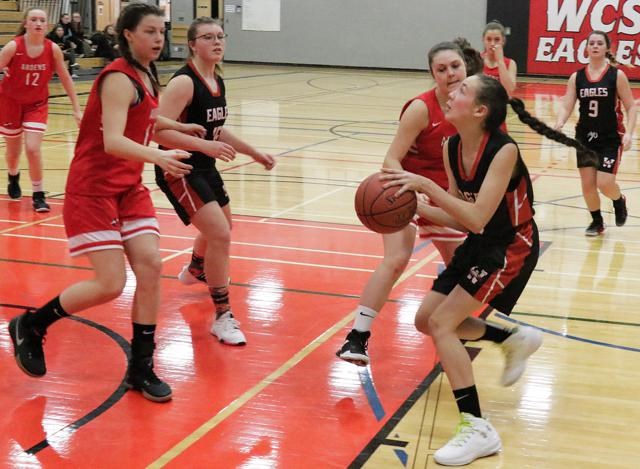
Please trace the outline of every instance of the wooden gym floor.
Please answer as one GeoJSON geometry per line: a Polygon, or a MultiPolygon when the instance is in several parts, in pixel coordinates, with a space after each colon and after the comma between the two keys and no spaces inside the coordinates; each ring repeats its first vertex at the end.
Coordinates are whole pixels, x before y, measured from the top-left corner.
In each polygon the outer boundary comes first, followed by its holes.
{"type": "MultiPolygon", "coordinates": [[[[231,273],[231,303],[249,342],[240,349],[219,344],[208,332],[213,307],[204,286],[185,287],[176,280],[182,265],[189,260],[193,229],[184,227],[154,184],[151,167],[143,175],[153,193],[162,230],[163,290],[156,368],[174,389],[174,400],[162,406],[122,389],[130,332],[130,306],[135,285],[131,277],[120,299],[56,324],[46,337],[47,375],[39,380],[25,376],[15,365],[7,327],[9,320],[27,308],[42,304],[71,283],[90,276],[86,260],[69,258],[61,216],[65,180],[77,133],[60,87],[52,87],[50,124],[43,145],[46,187],[53,210],[47,214],[32,213],[26,159],[22,162],[24,199],[12,202],[6,195],[6,163],[0,160],[0,260],[3,272],[0,290],[0,467],[33,468],[83,467],[342,468],[435,468],[432,453],[450,437],[458,419],[449,384],[439,368],[431,341],[414,331],[412,315],[442,264],[432,244],[418,240],[412,260],[374,326],[370,345],[371,367],[357,368],[333,356],[349,328],[360,291],[382,255],[380,238],[359,225],[352,208],[355,187],[361,179],[378,169],[395,130],[403,102],[432,86],[426,73],[226,64],[225,71],[230,116],[227,126],[255,145],[278,156],[278,166],[269,173],[242,155],[231,164],[220,164],[232,201],[234,216],[231,273]]],[[[637,139],[624,157],[618,180],[629,201],[630,217],[626,227],[616,229],[609,201],[602,201],[609,230],[598,240],[582,235],[589,220],[582,200],[574,152],[534,134],[510,116],[508,123],[535,180],[536,210],[545,254],[511,318],[486,310],[477,312],[504,324],[526,323],[545,331],[545,342],[519,383],[508,389],[497,385],[503,362],[499,349],[484,343],[469,343],[483,409],[501,434],[505,450],[473,464],[479,468],[637,467],[637,439],[633,428],[640,418],[637,384],[640,380],[638,293],[640,274],[640,181],[637,139]]],[[[564,81],[522,79],[517,93],[537,117],[553,123],[558,96],[564,92],[564,81]]],[[[90,82],[79,82],[76,87],[85,103],[90,82]]]]}

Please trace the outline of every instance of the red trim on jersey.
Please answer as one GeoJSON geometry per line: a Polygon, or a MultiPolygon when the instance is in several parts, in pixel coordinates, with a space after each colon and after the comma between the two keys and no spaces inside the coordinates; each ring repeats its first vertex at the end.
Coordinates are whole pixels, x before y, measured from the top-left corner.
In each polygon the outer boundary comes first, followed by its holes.
{"type": "Polygon", "coordinates": [[[458,147],[458,163],[460,176],[465,180],[470,181],[474,179],[476,174],[477,168],[484,152],[490,136],[489,132],[485,132],[483,137],[472,167],[468,177],[464,168],[463,162],[462,151],[462,140],[460,139],[458,147]]]}
{"type": "Polygon", "coordinates": [[[621,143],[618,147],[618,153],[614,167],[612,171],[613,174],[616,175],[618,171],[620,163],[622,158],[623,148],[622,144],[621,143]]]}
{"type": "Polygon", "coordinates": [[[505,290],[511,281],[519,275],[533,246],[533,223],[529,223],[521,229],[517,231],[513,241],[506,249],[503,267],[493,272],[476,293],[474,297],[483,303],[490,303],[494,298],[505,290]]]}
{"type": "Polygon", "coordinates": [[[530,220],[533,218],[533,214],[532,205],[528,199],[527,183],[526,178],[522,177],[519,186],[512,192],[506,192],[505,197],[512,226],[517,227],[530,220]]]}
{"type": "Polygon", "coordinates": [[[585,76],[587,80],[591,83],[596,83],[602,80],[602,79],[609,69],[610,65],[608,64],[607,64],[604,70],[597,79],[593,80],[591,78],[589,74],[589,70],[587,65],[587,67],[585,67],[585,76]]]}
{"type": "MultiPolygon", "coordinates": [[[[494,78],[499,79],[499,66],[497,65],[494,67],[489,67],[484,60],[486,56],[486,51],[481,53],[481,57],[483,58],[483,74],[494,78]]],[[[508,70],[512,59],[503,56],[503,62],[508,70]]]]}
{"type": "Polygon", "coordinates": [[[210,85],[207,80],[203,77],[202,76],[196,67],[191,60],[187,62],[187,64],[193,71],[196,75],[208,89],[212,96],[216,97],[220,96],[221,91],[220,86],[217,80],[217,76],[216,74],[216,79],[217,91],[215,92],[212,90],[210,85]]]}

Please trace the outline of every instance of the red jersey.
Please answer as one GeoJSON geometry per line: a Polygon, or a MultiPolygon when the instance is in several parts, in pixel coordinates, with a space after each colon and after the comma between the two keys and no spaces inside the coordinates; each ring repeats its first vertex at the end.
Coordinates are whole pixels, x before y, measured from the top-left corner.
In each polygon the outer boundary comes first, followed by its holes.
{"type": "Polygon", "coordinates": [[[13,38],[16,44],[16,51],[8,65],[8,72],[0,83],[0,92],[17,102],[34,104],[47,100],[49,95],[48,84],[51,79],[55,69],[55,65],[51,40],[45,39],[42,53],[34,59],[28,55],[24,35],[13,38]]]}
{"type": "Polygon", "coordinates": [[[427,105],[430,121],[427,125],[419,134],[401,163],[404,170],[427,177],[435,182],[444,189],[448,190],[448,181],[443,160],[443,147],[445,140],[457,133],[455,127],[445,119],[441,108],[437,100],[435,88],[412,99],[405,104],[401,112],[400,118],[412,101],[419,99],[427,105]]]}
{"type": "Polygon", "coordinates": [[[149,92],[134,68],[123,58],[118,58],[105,68],[96,79],[92,87],[80,127],[74,157],[71,164],[66,186],[66,192],[74,194],[101,196],[116,195],[124,192],[141,183],[144,163],[140,161],[129,160],[105,153],[102,123],[102,109],[99,91],[100,83],[108,73],[119,72],[126,74],[135,85],[140,101],[129,108],[124,136],[142,145],[148,145],[155,121],[153,110],[158,107],[158,98],[149,92]]]}
{"type": "MultiPolygon", "coordinates": [[[[494,67],[488,67],[486,63],[485,63],[483,67],[483,74],[490,76],[494,78],[499,79],[499,70],[498,66],[494,67]]],[[[504,57],[504,63],[508,70],[510,64],[512,60],[510,58],[504,57]]],[[[484,59],[484,55],[483,53],[483,57],[484,59]]]]}

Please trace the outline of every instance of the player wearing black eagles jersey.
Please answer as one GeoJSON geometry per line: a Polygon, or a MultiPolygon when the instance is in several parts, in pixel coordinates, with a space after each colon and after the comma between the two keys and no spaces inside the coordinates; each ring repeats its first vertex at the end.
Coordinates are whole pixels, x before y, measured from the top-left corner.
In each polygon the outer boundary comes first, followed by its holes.
{"type": "Polygon", "coordinates": [[[195,240],[191,263],[185,266],[179,276],[182,283],[191,284],[201,281],[207,284],[215,307],[215,316],[210,330],[221,342],[232,345],[245,345],[246,339],[231,311],[228,290],[231,217],[229,199],[222,179],[215,166],[215,159],[229,161],[234,159],[236,152],[247,154],[267,169],[272,169],[276,162],[272,156],[257,150],[223,127],[227,114],[224,82],[219,73],[219,64],[223,58],[226,35],[219,24],[211,18],[204,17],[194,20],[187,33],[191,57],[188,63],[173,76],[161,98],[159,109],[160,115],[202,125],[206,128],[206,137],[202,139],[170,131],[162,131],[154,136],[154,140],[167,147],[184,149],[193,153],[185,162],[193,166],[192,173],[183,178],[176,178],[156,167],[156,181],[174,207],[183,222],[187,225],[191,223],[200,231],[195,240]]]}
{"type": "Polygon", "coordinates": [[[573,110],[576,101],[579,100],[579,118],[576,128],[576,138],[598,155],[597,165],[593,165],[586,160],[585,154],[578,152],[577,157],[584,199],[593,219],[584,233],[588,236],[598,236],[606,230],[601,212],[599,191],[613,201],[616,226],[623,226],[627,218],[626,200],[615,180],[621,159],[622,151],[630,149],[636,121],[636,107],[627,78],[623,71],[611,66],[615,61],[610,52],[611,43],[609,37],[603,31],[594,31],[588,36],[587,48],[590,64],[571,75],[568,83],[567,90],[558,114],[555,128],[560,130],[573,110]],[[622,121],[621,102],[627,113],[626,131],[622,121]]]}
{"type": "Polygon", "coordinates": [[[445,191],[432,180],[406,171],[384,168],[385,187],[396,185],[401,186],[396,196],[410,189],[426,194],[436,205],[419,206],[419,215],[440,224],[471,233],[456,251],[452,260],[434,282],[432,289],[425,297],[416,315],[415,322],[417,329],[431,337],[454,394],[461,415],[456,435],[444,446],[434,453],[434,459],[441,465],[463,465],[501,450],[501,442],[496,430],[482,416],[469,355],[460,340],[486,340],[501,344],[505,357],[505,366],[501,381],[506,387],[516,382],[524,372],[527,359],[542,343],[541,331],[527,326],[508,330],[472,316],[485,303],[508,315],[522,293],[537,262],[539,250],[538,231],[533,218],[533,193],[531,180],[516,143],[498,129],[506,117],[506,107],[509,102],[521,121],[547,137],[589,153],[581,143],[550,128],[527,113],[521,100],[509,98],[505,89],[498,81],[485,75],[476,75],[466,79],[450,96],[444,117],[456,127],[458,134],[450,138],[444,152],[444,161],[449,180],[449,192],[445,191]]]}

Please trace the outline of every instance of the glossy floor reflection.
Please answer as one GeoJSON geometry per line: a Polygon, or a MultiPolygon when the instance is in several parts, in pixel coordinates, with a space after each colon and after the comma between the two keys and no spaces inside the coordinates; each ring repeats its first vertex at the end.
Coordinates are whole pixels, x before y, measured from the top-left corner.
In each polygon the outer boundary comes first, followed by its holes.
{"type": "MultiPolygon", "coordinates": [[[[0,194],[0,259],[4,274],[0,282],[0,375],[4,413],[0,413],[0,467],[177,467],[253,468],[436,467],[431,454],[449,438],[456,422],[456,408],[430,341],[415,331],[412,316],[442,265],[433,246],[418,239],[411,263],[373,327],[370,368],[357,368],[334,357],[350,324],[359,293],[383,254],[379,237],[360,227],[352,208],[356,184],[380,166],[403,103],[430,86],[426,74],[297,67],[227,65],[225,72],[230,110],[229,128],[257,146],[278,156],[278,166],[269,174],[244,157],[220,166],[231,198],[234,221],[231,269],[231,303],[249,342],[245,348],[224,346],[208,333],[213,309],[205,287],[180,285],[176,276],[190,255],[193,229],[183,227],[159,191],[153,193],[162,230],[163,298],[158,337],[157,370],[174,388],[173,402],[156,405],[122,389],[130,327],[129,311],[134,287],[133,276],[118,301],[83,312],[77,320],[62,320],[51,329],[46,344],[48,374],[42,379],[29,378],[15,367],[7,327],[11,317],[52,297],[75,280],[91,276],[86,260],[68,257],[61,212],[66,171],[76,135],[65,98],[52,98],[53,119],[44,141],[45,180],[53,211],[44,215],[31,212],[27,177],[23,201],[15,202],[0,194]]],[[[602,239],[588,239],[582,234],[587,221],[573,152],[538,136],[510,117],[508,123],[533,176],[544,253],[526,291],[510,319],[490,313],[497,322],[531,324],[545,331],[545,342],[520,382],[507,390],[497,385],[503,361],[498,348],[470,343],[483,410],[501,434],[504,452],[476,463],[472,467],[637,467],[637,443],[632,428],[640,413],[635,387],[640,379],[637,300],[640,269],[636,208],[640,206],[637,150],[626,152],[618,179],[628,199],[631,216],[626,227],[615,228],[608,204],[602,204],[610,228],[602,239]]],[[[537,117],[551,123],[563,83],[524,80],[517,91],[537,117]]],[[[144,180],[154,189],[152,170],[148,167],[144,180]]]]}

